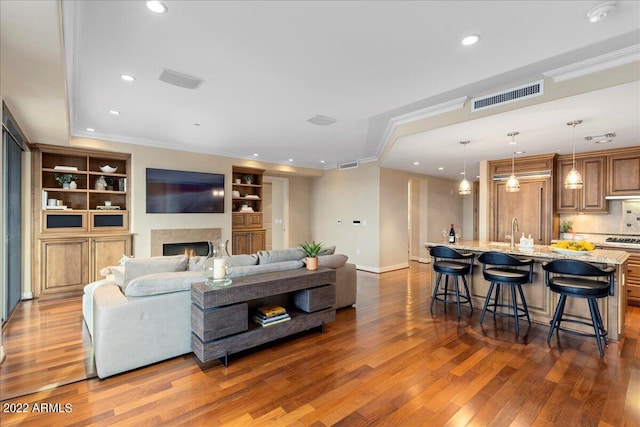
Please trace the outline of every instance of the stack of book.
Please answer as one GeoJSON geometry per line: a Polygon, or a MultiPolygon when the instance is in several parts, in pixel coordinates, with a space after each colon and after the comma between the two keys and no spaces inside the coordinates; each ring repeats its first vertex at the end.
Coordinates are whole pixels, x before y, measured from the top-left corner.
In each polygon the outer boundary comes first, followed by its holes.
{"type": "Polygon", "coordinates": [[[253,318],[255,322],[263,327],[269,326],[288,321],[291,319],[285,308],[277,305],[273,305],[271,306],[263,306],[258,308],[253,318]]]}

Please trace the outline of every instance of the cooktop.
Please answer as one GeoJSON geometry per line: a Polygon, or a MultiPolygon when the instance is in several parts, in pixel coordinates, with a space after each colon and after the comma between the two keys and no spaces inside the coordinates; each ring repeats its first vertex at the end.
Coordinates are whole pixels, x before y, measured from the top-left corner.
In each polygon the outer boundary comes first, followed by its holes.
{"type": "Polygon", "coordinates": [[[632,244],[636,244],[640,245],[640,239],[638,238],[617,237],[609,237],[605,240],[606,242],[619,243],[632,244]]]}

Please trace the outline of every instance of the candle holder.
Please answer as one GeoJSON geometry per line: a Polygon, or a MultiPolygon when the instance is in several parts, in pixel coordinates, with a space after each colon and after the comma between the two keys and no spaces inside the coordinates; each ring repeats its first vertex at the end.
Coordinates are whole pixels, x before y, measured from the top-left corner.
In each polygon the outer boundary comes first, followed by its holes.
{"type": "Polygon", "coordinates": [[[227,262],[226,258],[219,256],[212,256],[205,261],[204,268],[206,274],[207,280],[207,285],[220,286],[229,286],[232,282],[228,275],[227,262]]]}

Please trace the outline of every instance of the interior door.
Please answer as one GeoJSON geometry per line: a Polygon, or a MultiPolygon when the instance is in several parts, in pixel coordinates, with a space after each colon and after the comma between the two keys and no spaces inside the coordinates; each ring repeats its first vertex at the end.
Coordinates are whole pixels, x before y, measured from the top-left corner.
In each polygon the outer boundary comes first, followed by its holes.
{"type": "Polygon", "coordinates": [[[549,222],[548,218],[549,206],[548,194],[549,182],[546,178],[537,180],[520,180],[520,192],[510,193],[506,192],[506,182],[502,181],[495,184],[495,197],[494,230],[493,241],[509,241],[508,237],[511,233],[512,218],[517,218],[519,229],[514,238],[517,244],[523,232],[526,236],[531,235],[535,244],[545,245],[549,243],[549,222]]]}

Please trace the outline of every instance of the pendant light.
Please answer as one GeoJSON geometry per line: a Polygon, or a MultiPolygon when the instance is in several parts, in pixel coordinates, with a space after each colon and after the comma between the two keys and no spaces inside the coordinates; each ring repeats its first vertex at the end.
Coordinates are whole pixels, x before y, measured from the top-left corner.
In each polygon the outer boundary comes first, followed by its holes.
{"type": "MultiPolygon", "coordinates": [[[[515,175],[514,170],[514,163],[515,163],[514,159],[515,153],[512,148],[512,173],[507,181],[506,186],[506,192],[518,192],[520,189],[520,185],[518,180],[515,175]]],[[[514,141],[515,136],[519,134],[519,132],[512,132],[507,135],[512,137],[512,141],[509,145],[515,145],[515,139],[514,141]]]]}
{"type": "Polygon", "coordinates": [[[564,181],[564,189],[583,189],[583,180],[580,174],[576,169],[575,152],[575,126],[576,126],[582,123],[582,120],[575,120],[566,124],[573,127],[572,139],[573,145],[573,154],[572,169],[568,174],[564,181]]]}
{"type": "Polygon", "coordinates": [[[466,145],[470,143],[470,141],[462,141],[459,143],[463,145],[464,155],[463,159],[464,157],[463,179],[460,184],[459,187],[459,194],[462,195],[466,195],[471,194],[471,186],[469,182],[466,178],[466,145]]]}

